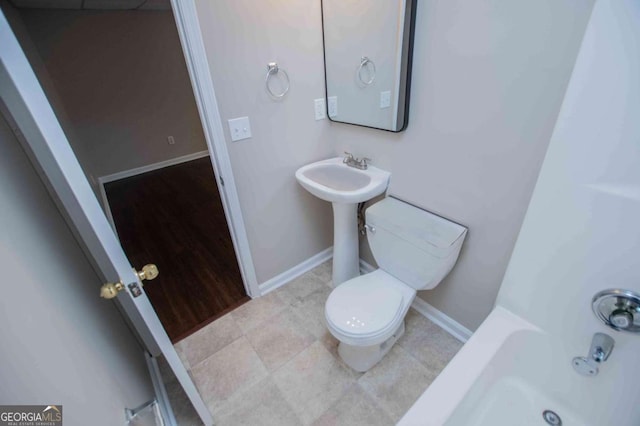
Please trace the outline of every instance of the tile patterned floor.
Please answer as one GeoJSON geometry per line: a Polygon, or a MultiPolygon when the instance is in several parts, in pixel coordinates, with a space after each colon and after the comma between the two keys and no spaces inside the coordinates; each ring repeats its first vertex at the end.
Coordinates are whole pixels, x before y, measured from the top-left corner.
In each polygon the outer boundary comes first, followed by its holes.
{"type": "MultiPolygon", "coordinates": [[[[324,327],[324,303],[331,290],[331,263],[327,262],[263,297],[251,301],[174,345],[215,419],[218,425],[394,425],[463,345],[459,341],[412,309],[406,315],[406,333],[379,364],[365,373],[357,373],[343,363],[337,353],[337,341],[324,327]]],[[[181,426],[201,425],[200,421],[174,378],[167,373],[165,379],[177,420],[181,426]]]]}

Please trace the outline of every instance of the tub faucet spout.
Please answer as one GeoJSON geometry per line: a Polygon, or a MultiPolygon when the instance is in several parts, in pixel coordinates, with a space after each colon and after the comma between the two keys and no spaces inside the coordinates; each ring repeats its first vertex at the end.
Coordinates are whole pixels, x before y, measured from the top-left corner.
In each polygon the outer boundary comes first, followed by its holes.
{"type": "Polygon", "coordinates": [[[598,363],[601,363],[607,360],[611,353],[614,347],[615,343],[614,339],[608,335],[603,333],[595,333],[592,340],[589,354],[594,361],[598,363]]]}
{"type": "Polygon", "coordinates": [[[608,359],[613,349],[615,342],[613,338],[603,333],[594,333],[589,351],[588,356],[584,357],[580,356],[573,358],[572,363],[573,367],[579,374],[587,376],[594,376],[598,374],[599,370],[599,365],[608,359]]]}

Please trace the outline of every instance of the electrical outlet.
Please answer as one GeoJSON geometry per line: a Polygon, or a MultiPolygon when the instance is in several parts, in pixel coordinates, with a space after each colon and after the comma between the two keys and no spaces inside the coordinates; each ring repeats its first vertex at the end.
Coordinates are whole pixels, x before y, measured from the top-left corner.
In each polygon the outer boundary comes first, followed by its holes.
{"type": "Polygon", "coordinates": [[[380,108],[389,108],[391,104],[391,92],[389,91],[382,91],[384,92],[380,92],[380,108]]]}
{"type": "Polygon", "coordinates": [[[337,96],[332,96],[328,97],[328,113],[329,117],[336,117],[338,114],[338,109],[337,96]]]}
{"type": "Polygon", "coordinates": [[[326,118],[326,107],[325,100],[324,98],[314,99],[315,116],[315,120],[321,120],[326,118]]]}
{"type": "Polygon", "coordinates": [[[167,139],[168,144],[170,145],[174,145],[175,143],[175,138],[172,136],[168,136],[167,139]]]}
{"type": "Polygon", "coordinates": [[[229,129],[231,136],[232,141],[237,141],[249,138],[252,136],[249,119],[248,117],[241,117],[237,118],[228,120],[229,129]]]}

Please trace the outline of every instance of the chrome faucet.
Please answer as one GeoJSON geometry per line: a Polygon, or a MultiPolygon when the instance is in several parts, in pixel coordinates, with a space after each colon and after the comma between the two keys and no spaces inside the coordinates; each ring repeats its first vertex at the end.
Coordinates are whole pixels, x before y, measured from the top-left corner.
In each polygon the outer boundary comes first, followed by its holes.
{"type": "Polygon", "coordinates": [[[595,333],[592,339],[589,355],[595,362],[600,363],[605,362],[608,358],[612,351],[614,347],[615,343],[614,339],[608,335],[603,333],[595,333]]]}
{"type": "Polygon", "coordinates": [[[573,358],[572,363],[575,370],[582,375],[591,376],[597,375],[599,371],[598,365],[606,361],[609,357],[615,345],[615,340],[607,334],[601,333],[594,333],[590,347],[588,357],[577,357],[573,358]]]}
{"type": "Polygon", "coordinates": [[[344,152],[346,156],[343,160],[343,163],[349,166],[362,170],[366,170],[368,167],[368,162],[371,162],[371,159],[364,157],[362,159],[356,158],[349,152],[344,152]]]}

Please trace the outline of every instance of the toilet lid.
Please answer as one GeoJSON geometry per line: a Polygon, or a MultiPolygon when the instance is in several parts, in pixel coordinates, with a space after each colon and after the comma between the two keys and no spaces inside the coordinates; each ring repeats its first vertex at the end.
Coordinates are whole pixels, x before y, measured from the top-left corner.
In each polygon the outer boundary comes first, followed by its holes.
{"type": "Polygon", "coordinates": [[[402,308],[402,294],[394,288],[381,281],[368,279],[366,275],[340,285],[332,291],[326,303],[326,317],[337,328],[347,334],[358,335],[366,335],[378,332],[392,323],[402,308]]]}

